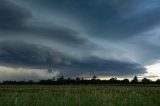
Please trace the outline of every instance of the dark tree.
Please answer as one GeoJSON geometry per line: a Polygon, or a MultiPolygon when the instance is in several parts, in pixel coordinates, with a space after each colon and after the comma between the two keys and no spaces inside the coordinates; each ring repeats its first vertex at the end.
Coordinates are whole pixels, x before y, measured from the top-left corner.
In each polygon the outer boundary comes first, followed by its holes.
{"type": "Polygon", "coordinates": [[[160,79],[157,79],[156,82],[158,84],[160,84],[160,79]]]}
{"type": "Polygon", "coordinates": [[[55,81],[56,80],[54,76],[52,79],[52,81],[55,81]]]}
{"type": "Polygon", "coordinates": [[[118,81],[116,77],[114,78],[109,79],[109,82],[112,83],[117,83],[118,81]]]}
{"type": "Polygon", "coordinates": [[[79,82],[81,79],[78,77],[76,77],[76,81],[79,82]]]}
{"type": "Polygon", "coordinates": [[[82,82],[84,79],[84,77],[82,77],[81,80],[82,82]]]}
{"type": "Polygon", "coordinates": [[[149,83],[152,81],[150,79],[144,78],[142,79],[142,83],[146,83],[144,84],[149,83]]]}
{"type": "Polygon", "coordinates": [[[135,76],[132,81],[132,83],[138,83],[138,79],[137,76],[135,76]]]}
{"type": "Polygon", "coordinates": [[[61,77],[57,78],[57,81],[62,81],[60,82],[64,81],[64,76],[62,75],[61,77]]]}
{"type": "Polygon", "coordinates": [[[94,75],[92,79],[92,80],[96,80],[97,78],[98,77],[94,75]]]}
{"type": "Polygon", "coordinates": [[[72,80],[69,76],[66,80],[71,81],[72,80]]]}
{"type": "Polygon", "coordinates": [[[127,79],[123,79],[122,82],[124,84],[128,84],[129,82],[129,80],[127,79]]]}

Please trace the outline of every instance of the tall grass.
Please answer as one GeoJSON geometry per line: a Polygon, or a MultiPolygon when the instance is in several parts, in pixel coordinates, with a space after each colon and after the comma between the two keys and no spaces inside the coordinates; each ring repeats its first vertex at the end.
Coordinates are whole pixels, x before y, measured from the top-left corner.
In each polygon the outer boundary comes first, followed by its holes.
{"type": "Polygon", "coordinates": [[[14,86],[8,86],[2,85],[4,86],[0,86],[0,106],[160,106],[160,86],[119,86],[99,85],[70,85],[48,86],[28,85],[24,86],[20,85],[14,86]]]}

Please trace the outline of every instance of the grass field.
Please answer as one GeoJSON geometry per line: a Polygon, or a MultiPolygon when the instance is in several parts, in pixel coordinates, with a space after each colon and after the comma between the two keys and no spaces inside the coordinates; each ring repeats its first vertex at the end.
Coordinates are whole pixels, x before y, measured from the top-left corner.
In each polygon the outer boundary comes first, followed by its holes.
{"type": "Polygon", "coordinates": [[[0,106],[160,106],[160,86],[146,85],[147,86],[139,85],[132,85],[128,86],[122,85],[53,85],[49,86],[43,85],[1,85],[0,88],[0,106]]]}

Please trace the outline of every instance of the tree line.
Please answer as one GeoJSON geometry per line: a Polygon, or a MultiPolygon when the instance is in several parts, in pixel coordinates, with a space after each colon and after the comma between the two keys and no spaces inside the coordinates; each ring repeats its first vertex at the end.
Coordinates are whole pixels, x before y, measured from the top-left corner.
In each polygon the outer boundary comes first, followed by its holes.
{"type": "Polygon", "coordinates": [[[160,84],[160,79],[158,79],[155,81],[149,80],[151,79],[143,78],[140,82],[138,79],[136,75],[130,82],[129,79],[118,80],[116,77],[113,77],[108,80],[101,80],[97,78],[98,77],[94,75],[91,79],[85,79],[82,77],[83,78],[78,77],[74,78],[67,77],[69,78],[64,78],[64,76],[61,76],[56,79],[56,78],[49,79],[45,80],[40,80],[36,82],[31,80],[25,81],[26,80],[22,81],[2,81],[0,84],[4,85],[5,84],[30,84],[45,85],[57,85],[72,84],[160,84]]]}

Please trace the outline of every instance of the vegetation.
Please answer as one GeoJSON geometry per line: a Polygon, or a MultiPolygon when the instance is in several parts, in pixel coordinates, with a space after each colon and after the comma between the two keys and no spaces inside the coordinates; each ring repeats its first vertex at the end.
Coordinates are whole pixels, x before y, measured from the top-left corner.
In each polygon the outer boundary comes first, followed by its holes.
{"type": "Polygon", "coordinates": [[[160,106],[160,100],[159,102],[160,94],[160,80],[154,81],[149,80],[151,79],[143,78],[140,82],[137,77],[136,75],[130,82],[128,79],[121,80],[117,80],[119,79],[113,77],[108,80],[101,80],[97,78],[98,77],[94,75],[92,79],[88,80],[83,78],[76,77],[75,79],[69,78],[65,78],[64,76],[60,76],[60,77],[56,79],[56,78],[45,80],[41,80],[37,82],[31,81],[4,81],[0,83],[0,106],[160,106]]]}
{"type": "Polygon", "coordinates": [[[96,78],[98,77],[94,75],[92,79],[86,79],[77,77],[75,78],[64,78],[64,76],[60,76],[60,77],[56,79],[57,78],[54,78],[46,80],[41,80],[37,82],[31,81],[33,80],[27,81],[3,81],[0,83],[1,85],[8,84],[22,84],[20,85],[25,84],[25,85],[28,84],[43,85],[59,85],[70,84],[74,85],[81,84],[160,84],[160,79],[158,79],[155,81],[151,81],[150,79],[144,78],[142,80],[138,80],[137,76],[134,77],[133,80],[129,81],[128,79],[118,80],[118,79],[114,77],[109,79],[110,80],[101,80],[96,78]]]}
{"type": "Polygon", "coordinates": [[[139,84],[139,85],[135,84],[129,85],[116,84],[108,85],[101,84],[103,85],[42,85],[1,85],[0,88],[0,106],[160,106],[160,100],[159,102],[160,94],[160,86],[158,85],[154,85],[150,84],[144,85],[139,84]]]}

